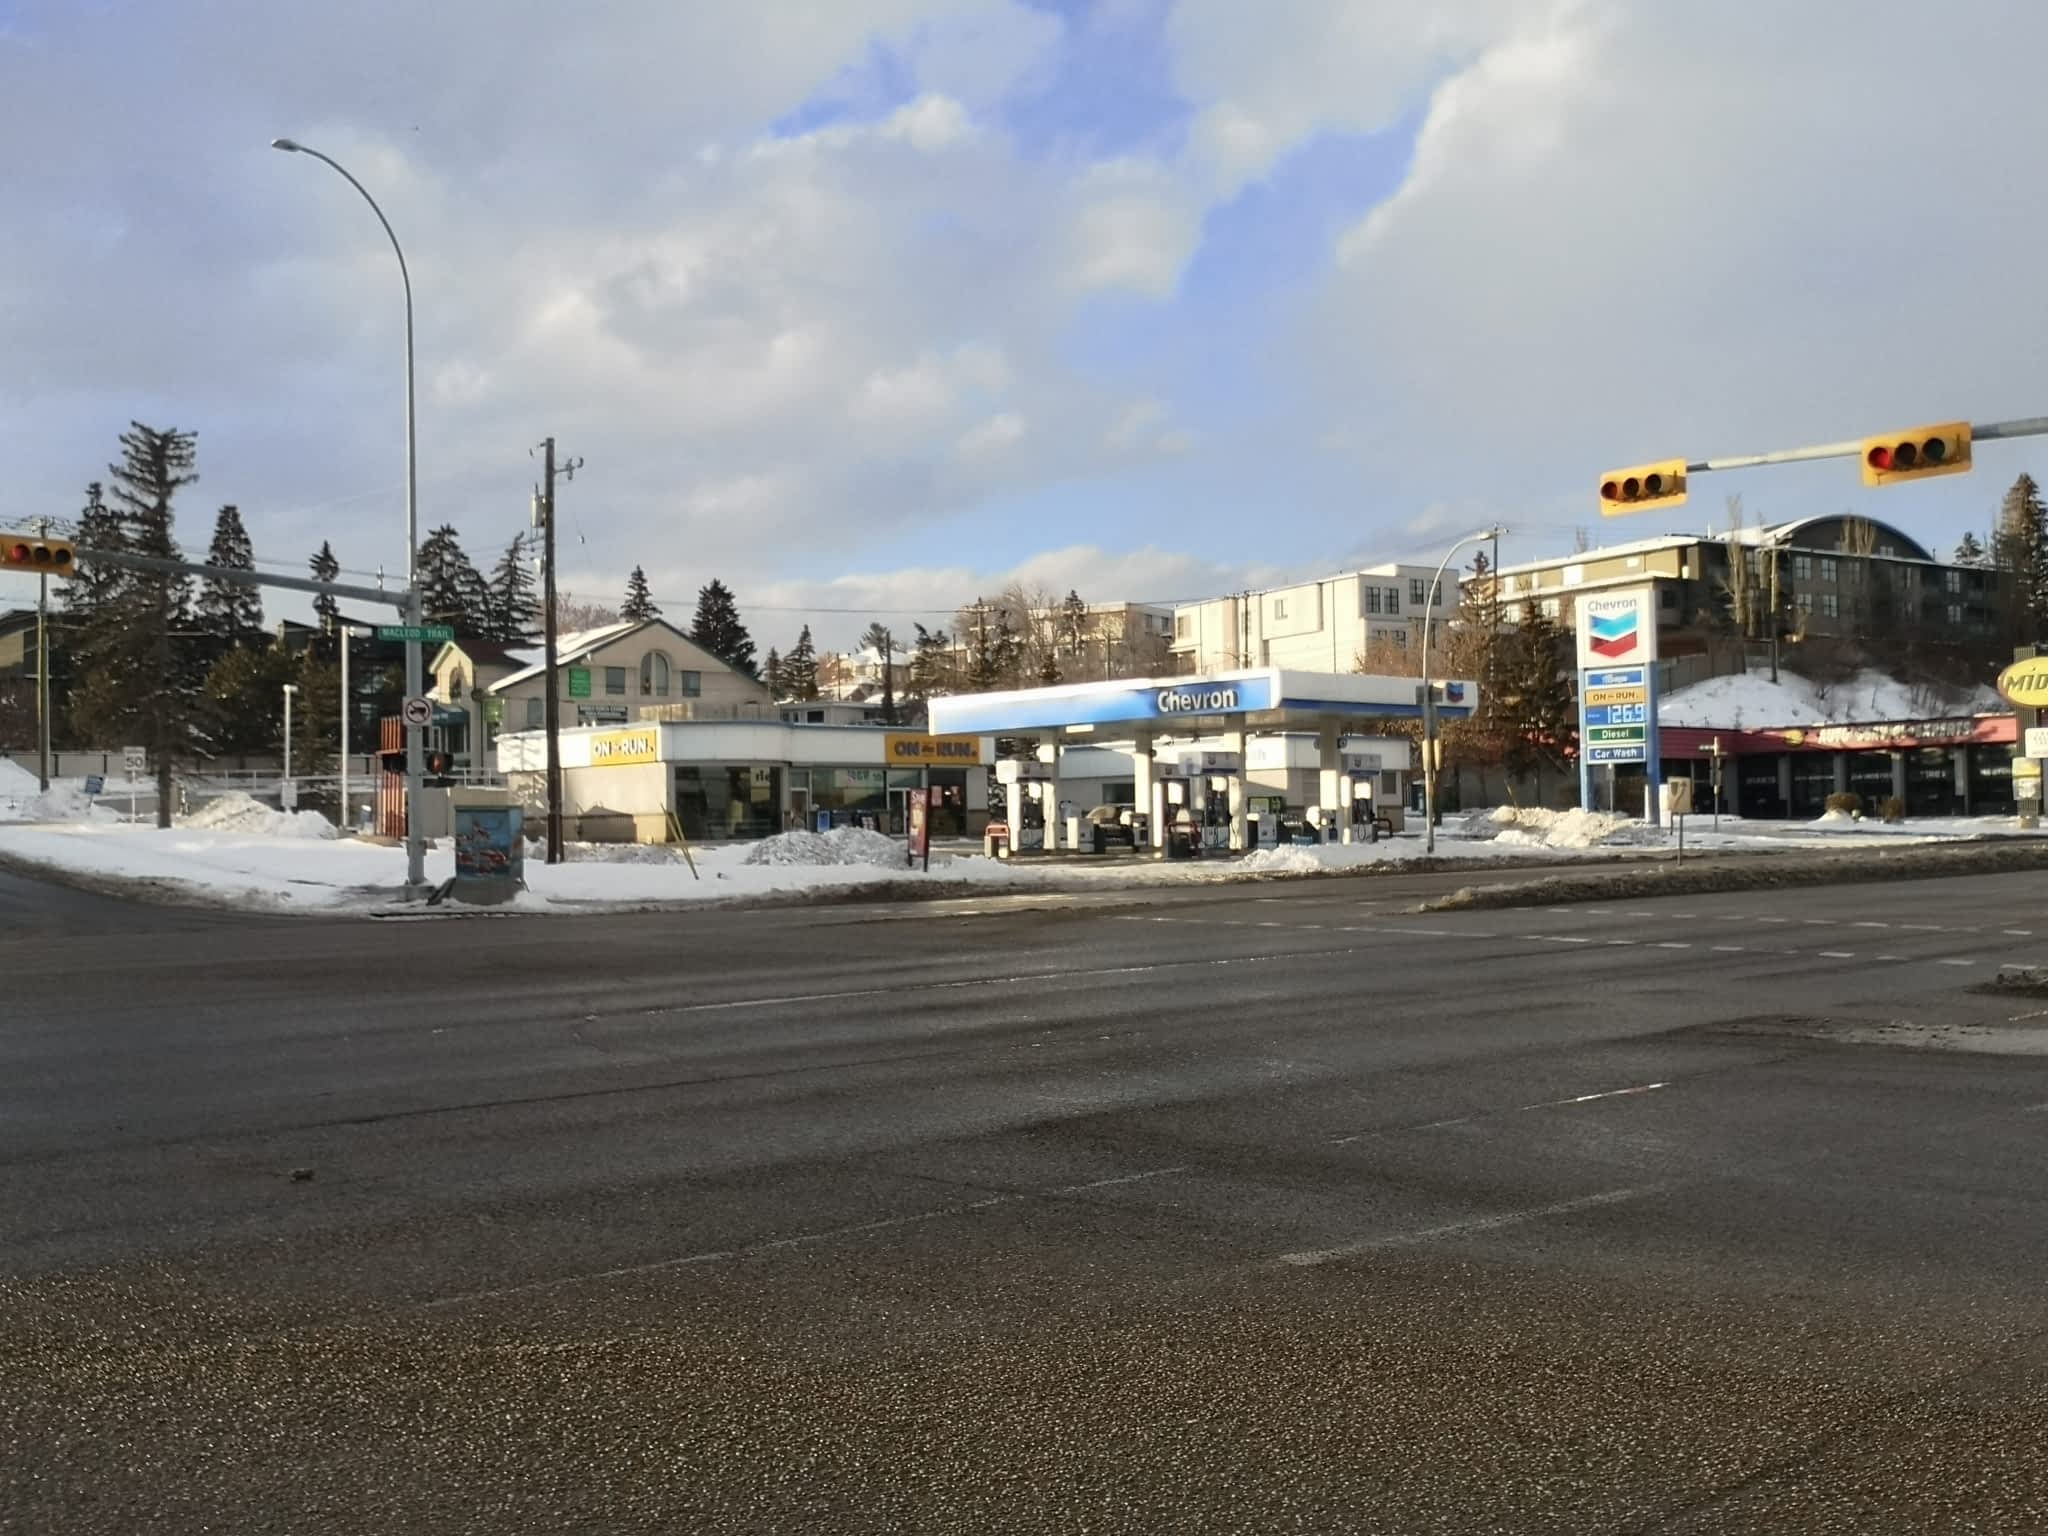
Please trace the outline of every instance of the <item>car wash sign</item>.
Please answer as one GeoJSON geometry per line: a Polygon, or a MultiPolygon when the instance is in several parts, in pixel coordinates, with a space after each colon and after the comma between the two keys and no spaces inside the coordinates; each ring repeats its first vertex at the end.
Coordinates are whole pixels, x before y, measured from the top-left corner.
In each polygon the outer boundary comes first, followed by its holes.
{"type": "Polygon", "coordinates": [[[1575,615],[1581,759],[1583,765],[1654,764],[1656,748],[1656,593],[1648,587],[1578,596],[1575,615]]]}

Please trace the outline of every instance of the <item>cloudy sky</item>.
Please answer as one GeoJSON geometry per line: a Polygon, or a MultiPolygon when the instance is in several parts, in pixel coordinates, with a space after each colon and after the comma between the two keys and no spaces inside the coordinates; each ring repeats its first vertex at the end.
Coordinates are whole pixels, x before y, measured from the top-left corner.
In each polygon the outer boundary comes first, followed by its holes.
{"type": "MultiPolygon", "coordinates": [[[[1168,599],[1425,552],[1498,518],[1522,557],[1569,549],[1602,468],[1642,459],[1760,451],[1953,417],[1982,421],[2048,411],[2038,265],[2048,226],[2033,167],[2048,136],[2048,8],[2018,0],[1717,0],[581,0],[350,0],[0,0],[0,447],[8,463],[0,521],[72,514],[130,418],[197,430],[203,480],[180,504],[184,540],[202,548],[216,506],[238,502],[264,559],[297,564],[326,537],[351,571],[402,567],[402,327],[395,266],[368,210],[321,164],[266,147],[285,134],[335,155],[376,193],[408,249],[418,306],[422,523],[454,522],[482,564],[524,525],[541,436],[587,462],[562,499],[564,585],[611,599],[636,561],[675,613],[712,574],[734,586],[762,644],[786,644],[807,609],[837,639],[878,613],[904,626],[1017,574],[1094,598],[1168,599]]],[[[1863,509],[1944,545],[1989,520],[2003,486],[2048,453],[2026,443],[1982,447],[1974,475],[1872,494],[1846,463],[1700,479],[1683,514],[1592,527],[1597,540],[1719,524],[1728,493],[1769,518],[1863,509]]]]}

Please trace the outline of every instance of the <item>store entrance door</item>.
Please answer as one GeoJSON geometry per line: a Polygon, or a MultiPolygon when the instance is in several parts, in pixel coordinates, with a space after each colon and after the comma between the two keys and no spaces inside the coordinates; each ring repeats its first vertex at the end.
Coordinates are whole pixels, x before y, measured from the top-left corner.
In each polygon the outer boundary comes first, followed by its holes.
{"type": "Polygon", "coordinates": [[[917,792],[908,789],[890,788],[888,792],[886,832],[892,836],[906,836],[908,828],[908,803],[910,795],[917,792]]]}

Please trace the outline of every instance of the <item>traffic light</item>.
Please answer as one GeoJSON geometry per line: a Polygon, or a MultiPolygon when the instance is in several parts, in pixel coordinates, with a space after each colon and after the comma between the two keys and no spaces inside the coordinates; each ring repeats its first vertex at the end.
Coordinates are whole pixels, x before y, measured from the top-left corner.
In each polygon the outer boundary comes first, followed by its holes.
{"type": "Polygon", "coordinates": [[[1971,426],[1965,422],[1949,422],[1864,439],[1863,446],[1863,482],[1869,486],[1881,486],[1898,481],[1965,472],[1971,468],[1971,426]]]}
{"type": "Polygon", "coordinates": [[[427,780],[446,780],[453,771],[453,755],[445,750],[430,750],[423,754],[423,778],[427,780]]]}
{"type": "Polygon", "coordinates": [[[68,540],[46,538],[17,533],[0,534],[0,569],[31,572],[62,577],[70,576],[75,570],[75,552],[73,543],[68,540]]]}
{"type": "Polygon", "coordinates": [[[1600,486],[1601,510],[1605,517],[1678,506],[1687,500],[1686,462],[1682,459],[1664,461],[1610,472],[1602,476],[1600,486]]]}

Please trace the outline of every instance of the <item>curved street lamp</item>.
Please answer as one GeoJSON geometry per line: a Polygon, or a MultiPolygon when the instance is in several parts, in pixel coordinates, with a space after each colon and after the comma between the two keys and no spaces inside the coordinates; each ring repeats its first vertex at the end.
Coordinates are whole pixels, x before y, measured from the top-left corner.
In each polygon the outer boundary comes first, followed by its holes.
{"type": "Polygon", "coordinates": [[[1425,791],[1425,853],[1433,855],[1435,848],[1437,777],[1435,686],[1432,674],[1431,632],[1443,574],[1457,553],[1468,545],[1500,537],[1508,531],[1504,527],[1494,527],[1473,532],[1460,538],[1446,551],[1432,579],[1425,608],[1422,636],[1423,712],[1423,760],[1425,791]]]}
{"type": "MultiPolygon", "coordinates": [[[[372,195],[345,167],[323,152],[282,136],[273,140],[270,147],[283,152],[308,155],[325,164],[349,183],[370,207],[387,235],[397,259],[404,292],[405,314],[405,359],[406,567],[409,598],[407,620],[416,630],[422,619],[417,574],[418,531],[413,298],[406,258],[391,225],[372,195]]],[[[424,842],[416,812],[424,767],[420,727],[406,725],[407,790],[407,885],[415,890],[425,887],[424,842]]],[[[405,641],[406,696],[419,698],[423,693],[423,657],[419,639],[405,641]]]]}

